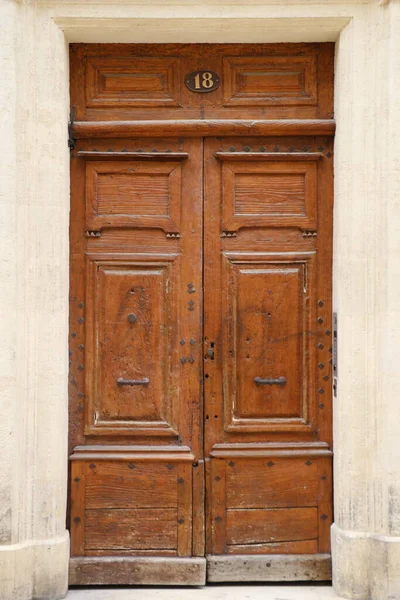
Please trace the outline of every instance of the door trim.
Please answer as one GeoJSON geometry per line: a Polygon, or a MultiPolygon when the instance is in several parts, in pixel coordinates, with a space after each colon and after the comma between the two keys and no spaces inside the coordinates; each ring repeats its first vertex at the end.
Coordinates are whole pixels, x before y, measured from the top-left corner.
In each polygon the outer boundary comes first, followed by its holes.
{"type": "Polygon", "coordinates": [[[334,135],[336,124],[333,119],[320,119],[316,120],[304,119],[293,120],[289,119],[275,120],[226,120],[220,119],[208,120],[153,120],[131,121],[77,121],[71,125],[73,139],[105,138],[156,137],[166,137],[171,136],[182,137],[251,136],[299,136],[334,135]]]}

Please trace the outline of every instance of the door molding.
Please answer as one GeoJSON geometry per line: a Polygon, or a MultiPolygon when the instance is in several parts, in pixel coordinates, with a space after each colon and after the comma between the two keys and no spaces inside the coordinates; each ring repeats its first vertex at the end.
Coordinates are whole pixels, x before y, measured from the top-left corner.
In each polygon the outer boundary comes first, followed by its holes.
{"type": "Polygon", "coordinates": [[[215,119],[201,120],[193,119],[191,120],[127,121],[112,121],[94,122],[75,121],[72,126],[73,138],[78,139],[149,137],[186,136],[190,137],[241,136],[293,136],[334,135],[336,126],[334,119],[327,119],[311,120],[307,119],[291,120],[231,120],[215,119]]]}

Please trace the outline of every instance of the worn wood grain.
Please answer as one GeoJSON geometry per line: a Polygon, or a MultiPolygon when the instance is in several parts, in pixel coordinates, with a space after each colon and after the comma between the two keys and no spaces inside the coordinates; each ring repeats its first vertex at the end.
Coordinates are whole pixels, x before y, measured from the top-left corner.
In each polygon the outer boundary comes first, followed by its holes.
{"type": "Polygon", "coordinates": [[[263,555],[269,555],[286,554],[290,555],[299,554],[318,554],[318,539],[313,539],[309,540],[281,542],[260,543],[227,545],[227,554],[246,555],[252,554],[263,555]]]}
{"type": "Polygon", "coordinates": [[[279,136],[283,137],[300,136],[329,136],[335,134],[335,121],[330,119],[322,120],[291,119],[279,120],[247,120],[243,119],[233,120],[222,119],[216,120],[209,119],[184,121],[177,120],[151,121],[75,121],[73,127],[73,134],[76,139],[121,138],[144,137],[180,137],[185,136],[198,138],[220,136],[279,136]]]}
{"type": "Polygon", "coordinates": [[[227,514],[227,544],[232,545],[261,544],[266,543],[317,539],[318,527],[317,508],[308,508],[250,509],[228,509],[227,514]]]}
{"type": "Polygon", "coordinates": [[[158,557],[80,557],[70,559],[69,576],[69,585],[183,585],[204,585],[206,581],[206,558],[180,558],[158,557]]]}
{"type": "Polygon", "coordinates": [[[140,462],[133,456],[131,462],[119,462],[115,461],[105,462],[96,462],[96,469],[86,468],[86,489],[85,493],[87,509],[120,508],[176,508],[178,495],[177,480],[177,469],[169,469],[166,463],[158,463],[140,462]]]}
{"type": "Polygon", "coordinates": [[[207,578],[209,582],[217,583],[226,582],[257,582],[280,581],[284,582],[295,581],[327,581],[331,579],[331,559],[329,554],[311,555],[281,555],[277,554],[272,556],[264,556],[247,555],[237,556],[227,555],[207,557],[207,578]]]}
{"type": "Polygon", "coordinates": [[[289,458],[279,458],[271,457],[271,459],[236,459],[234,466],[227,466],[227,495],[226,502],[229,509],[236,508],[296,507],[294,506],[311,507],[317,505],[319,484],[318,475],[318,469],[319,461],[305,458],[301,459],[295,457],[289,458]]]}
{"type": "Polygon", "coordinates": [[[89,550],[95,550],[99,549],[111,551],[115,549],[129,549],[136,550],[139,555],[142,549],[177,549],[177,542],[176,509],[159,508],[153,509],[143,508],[145,509],[86,509],[85,514],[85,548],[89,550]]]}

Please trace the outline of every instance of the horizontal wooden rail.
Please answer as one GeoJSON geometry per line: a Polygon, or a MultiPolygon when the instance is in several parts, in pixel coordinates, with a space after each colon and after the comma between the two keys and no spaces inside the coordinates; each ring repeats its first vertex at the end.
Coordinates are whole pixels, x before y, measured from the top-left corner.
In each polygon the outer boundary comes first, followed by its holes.
{"type": "Polygon", "coordinates": [[[246,152],[216,152],[215,155],[219,160],[226,161],[246,161],[250,162],[255,161],[274,161],[272,162],[281,161],[318,161],[323,157],[323,153],[318,152],[246,152]]]}
{"type": "Polygon", "coordinates": [[[297,136],[301,135],[308,136],[332,136],[335,131],[335,120],[313,120],[303,119],[301,120],[178,120],[106,121],[77,121],[73,123],[72,132],[73,139],[114,138],[155,137],[169,137],[173,136],[186,137],[243,136],[297,136]]]}
{"type": "Polygon", "coordinates": [[[104,152],[100,151],[84,151],[82,150],[77,152],[78,157],[88,160],[127,160],[160,161],[160,160],[167,161],[178,161],[187,159],[189,155],[184,152],[155,152],[147,153],[149,152],[109,151],[104,152]]]}

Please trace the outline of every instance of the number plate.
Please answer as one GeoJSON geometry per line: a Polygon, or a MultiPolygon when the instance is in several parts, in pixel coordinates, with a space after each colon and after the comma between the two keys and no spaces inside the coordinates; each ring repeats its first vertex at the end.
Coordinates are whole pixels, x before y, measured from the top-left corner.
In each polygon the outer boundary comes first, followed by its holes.
{"type": "Polygon", "coordinates": [[[188,89],[194,92],[204,93],[209,92],[216,90],[219,86],[220,82],[220,78],[218,74],[212,71],[208,70],[199,70],[186,75],[185,79],[185,83],[188,89]]]}

